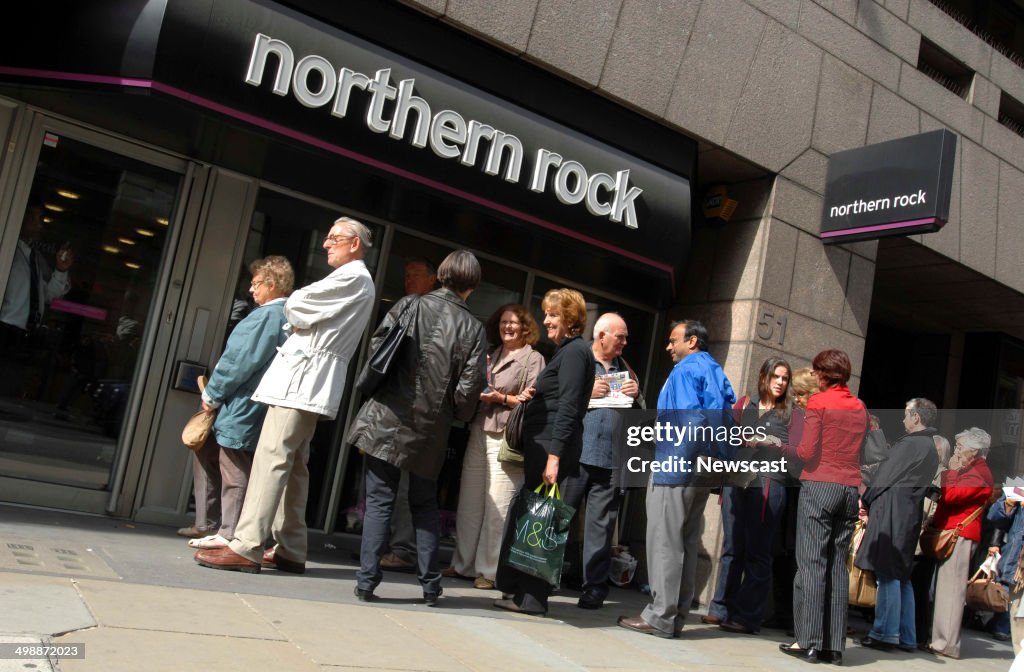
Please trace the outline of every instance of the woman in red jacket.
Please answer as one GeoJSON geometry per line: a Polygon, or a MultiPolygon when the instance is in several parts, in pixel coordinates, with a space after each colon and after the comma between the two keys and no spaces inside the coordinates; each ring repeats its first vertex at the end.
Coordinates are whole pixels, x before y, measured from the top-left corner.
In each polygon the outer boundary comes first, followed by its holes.
{"type": "Polygon", "coordinates": [[[963,612],[970,560],[980,540],[982,515],[992,493],[993,478],[986,459],[991,442],[990,434],[978,428],[970,428],[956,435],[955,452],[949,463],[950,468],[941,474],[941,496],[930,525],[943,530],[953,529],[962,522],[969,520],[958,538],[952,555],[938,564],[934,611],[930,649],[933,653],[956,659],[960,658],[960,629],[963,612]]]}
{"type": "Polygon", "coordinates": [[[868,426],[868,413],[863,403],[851,393],[847,385],[852,369],[848,354],[838,350],[825,350],[813,359],[813,368],[821,392],[810,397],[807,404],[802,436],[796,448],[797,457],[803,462],[798,509],[798,530],[796,544],[797,575],[793,588],[793,609],[796,643],[780,643],[780,651],[812,663],[842,664],[842,654],[845,647],[849,576],[846,560],[858,511],[858,487],[861,483],[860,452],[868,426]]]}

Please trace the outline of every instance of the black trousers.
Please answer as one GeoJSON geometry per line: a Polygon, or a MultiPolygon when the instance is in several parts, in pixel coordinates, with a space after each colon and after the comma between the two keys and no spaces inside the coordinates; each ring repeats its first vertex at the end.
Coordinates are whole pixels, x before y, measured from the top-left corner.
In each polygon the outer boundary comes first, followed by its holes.
{"type": "MultiPolygon", "coordinates": [[[[546,581],[529,575],[509,566],[505,563],[510,548],[515,538],[517,511],[520,499],[537,488],[543,481],[543,473],[547,463],[548,456],[542,445],[536,442],[528,442],[524,447],[524,485],[511,501],[501,545],[498,569],[496,575],[496,588],[506,594],[512,594],[515,604],[527,611],[547,613],[548,601],[554,587],[546,581]]],[[[578,463],[574,457],[563,455],[560,461],[559,472],[557,479],[560,488],[563,492],[566,479],[571,475],[577,475],[578,463]]]]}
{"type": "Polygon", "coordinates": [[[608,595],[612,553],[611,545],[619,508],[619,499],[616,488],[612,485],[612,470],[580,463],[578,472],[565,478],[561,488],[562,499],[578,511],[582,502],[586,501],[585,521],[582,557],[582,568],[583,590],[603,599],[608,595]]]}

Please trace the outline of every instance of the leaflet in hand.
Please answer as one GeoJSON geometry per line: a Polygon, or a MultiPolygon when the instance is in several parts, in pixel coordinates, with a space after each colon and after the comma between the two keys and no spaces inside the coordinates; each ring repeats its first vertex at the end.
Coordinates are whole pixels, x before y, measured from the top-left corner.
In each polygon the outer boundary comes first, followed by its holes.
{"type": "Polygon", "coordinates": [[[591,398],[587,408],[630,408],[633,403],[633,399],[625,394],[621,391],[622,385],[629,380],[629,376],[628,371],[619,371],[596,376],[596,380],[603,380],[607,382],[610,388],[609,392],[606,396],[599,398],[591,398]]]}

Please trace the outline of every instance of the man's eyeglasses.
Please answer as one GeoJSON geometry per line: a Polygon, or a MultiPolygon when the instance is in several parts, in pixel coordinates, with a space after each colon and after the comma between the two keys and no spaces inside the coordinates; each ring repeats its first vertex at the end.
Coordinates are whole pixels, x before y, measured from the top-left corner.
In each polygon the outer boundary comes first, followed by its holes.
{"type": "Polygon", "coordinates": [[[342,241],[349,240],[356,237],[351,235],[347,236],[333,235],[327,235],[324,240],[324,243],[329,243],[332,245],[336,245],[341,243],[342,241]]]}

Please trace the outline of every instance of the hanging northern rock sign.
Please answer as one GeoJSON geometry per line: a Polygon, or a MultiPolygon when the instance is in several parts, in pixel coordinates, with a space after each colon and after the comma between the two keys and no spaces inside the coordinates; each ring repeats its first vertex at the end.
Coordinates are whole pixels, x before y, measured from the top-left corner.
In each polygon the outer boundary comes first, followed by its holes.
{"type": "Polygon", "coordinates": [[[824,243],[842,243],[937,231],[948,221],[956,145],[956,134],[944,129],[832,154],[829,159],[820,236],[824,243]]]}

